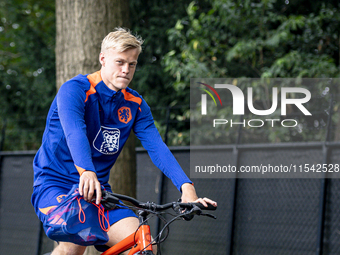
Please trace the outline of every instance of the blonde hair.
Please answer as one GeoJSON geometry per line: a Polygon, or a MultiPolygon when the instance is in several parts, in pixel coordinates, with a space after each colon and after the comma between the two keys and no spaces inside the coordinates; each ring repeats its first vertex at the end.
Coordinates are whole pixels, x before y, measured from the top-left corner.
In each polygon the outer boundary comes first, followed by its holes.
{"type": "Polygon", "coordinates": [[[103,52],[107,50],[112,48],[117,50],[120,52],[122,52],[128,49],[134,48],[138,48],[139,54],[142,50],[141,44],[142,45],[143,44],[143,40],[140,36],[136,35],[136,36],[132,34],[130,30],[124,28],[118,27],[117,27],[104,38],[101,45],[101,52],[103,52]]]}

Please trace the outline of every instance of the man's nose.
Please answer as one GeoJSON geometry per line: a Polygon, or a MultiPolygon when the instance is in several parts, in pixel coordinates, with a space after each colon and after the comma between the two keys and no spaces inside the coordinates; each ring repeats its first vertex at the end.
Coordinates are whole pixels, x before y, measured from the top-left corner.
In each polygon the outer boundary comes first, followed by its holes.
{"type": "Polygon", "coordinates": [[[123,73],[124,73],[128,74],[129,72],[129,67],[130,69],[129,63],[125,63],[122,68],[123,73]]]}

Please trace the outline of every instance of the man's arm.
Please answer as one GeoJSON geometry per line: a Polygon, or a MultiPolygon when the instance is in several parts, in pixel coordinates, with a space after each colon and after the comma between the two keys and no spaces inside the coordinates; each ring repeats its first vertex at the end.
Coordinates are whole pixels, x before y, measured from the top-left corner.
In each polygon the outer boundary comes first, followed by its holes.
{"type": "Polygon", "coordinates": [[[96,203],[99,204],[101,196],[101,186],[97,178],[96,171],[93,164],[91,154],[91,150],[86,133],[86,126],[84,117],[85,115],[85,104],[86,92],[78,82],[71,80],[62,85],[57,94],[58,114],[65,136],[66,141],[74,163],[77,170],[80,176],[79,183],[79,191],[86,201],[90,201],[91,200],[95,190],[96,190],[96,203]]]}
{"type": "Polygon", "coordinates": [[[182,194],[182,202],[201,202],[205,207],[209,203],[217,207],[217,203],[207,198],[198,198],[194,187],[191,181],[184,172],[173,155],[168,148],[164,143],[161,138],[158,131],[154,125],[154,121],[151,114],[150,109],[147,105],[144,100],[143,100],[139,114],[137,117],[136,122],[134,127],[134,131],[136,135],[141,141],[143,146],[148,152],[152,161],[158,168],[162,170],[165,175],[171,179],[174,184],[182,194]]]}
{"type": "Polygon", "coordinates": [[[165,144],[162,139],[156,127],[155,127],[153,118],[150,111],[149,107],[143,99],[140,107],[141,111],[138,111],[134,125],[133,130],[137,137],[141,142],[143,146],[147,151],[152,161],[173,183],[180,192],[181,190],[181,186],[185,183],[192,183],[191,181],[184,172],[173,155],[169,149],[165,144]]]}

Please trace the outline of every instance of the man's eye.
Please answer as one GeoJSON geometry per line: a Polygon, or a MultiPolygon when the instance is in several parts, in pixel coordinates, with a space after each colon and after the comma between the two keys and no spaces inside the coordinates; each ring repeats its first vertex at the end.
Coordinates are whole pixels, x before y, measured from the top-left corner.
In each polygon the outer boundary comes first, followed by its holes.
{"type": "Polygon", "coordinates": [[[120,64],[124,63],[121,61],[116,61],[116,63],[120,64]]]}
{"type": "Polygon", "coordinates": [[[137,65],[134,63],[130,63],[131,68],[132,67],[135,67],[137,65]]]}

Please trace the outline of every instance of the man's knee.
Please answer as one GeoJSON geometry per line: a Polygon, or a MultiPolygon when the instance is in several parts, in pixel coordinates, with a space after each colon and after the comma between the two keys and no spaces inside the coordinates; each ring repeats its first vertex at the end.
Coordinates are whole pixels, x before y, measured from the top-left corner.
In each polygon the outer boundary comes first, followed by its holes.
{"type": "Polygon", "coordinates": [[[112,246],[119,242],[128,236],[136,231],[139,225],[139,222],[137,218],[133,217],[127,217],[117,222],[110,227],[110,231],[108,232],[109,238],[108,246],[112,246]]]}
{"type": "Polygon", "coordinates": [[[83,255],[83,254],[85,251],[86,247],[71,243],[65,242],[60,242],[59,244],[52,253],[51,255],[83,255]]]}

